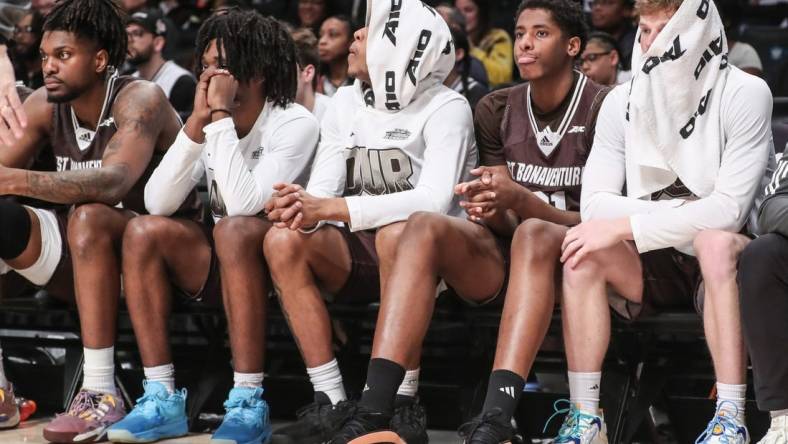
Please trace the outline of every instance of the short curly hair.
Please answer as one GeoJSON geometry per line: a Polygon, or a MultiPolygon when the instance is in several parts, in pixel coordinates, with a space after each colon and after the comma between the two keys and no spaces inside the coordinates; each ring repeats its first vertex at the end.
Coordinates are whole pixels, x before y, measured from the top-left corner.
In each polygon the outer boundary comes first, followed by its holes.
{"type": "Polygon", "coordinates": [[[581,43],[578,55],[582,54],[587,42],[589,30],[585,18],[583,11],[579,3],[571,0],[524,0],[518,7],[515,17],[515,22],[526,9],[541,9],[549,11],[552,17],[558,25],[562,32],[567,38],[578,37],[581,43]]]}

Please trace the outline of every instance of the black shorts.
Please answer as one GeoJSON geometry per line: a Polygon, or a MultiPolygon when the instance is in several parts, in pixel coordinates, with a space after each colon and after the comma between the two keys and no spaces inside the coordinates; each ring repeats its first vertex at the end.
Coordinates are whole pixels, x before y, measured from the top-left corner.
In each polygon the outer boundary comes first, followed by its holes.
{"type": "Polygon", "coordinates": [[[181,301],[187,304],[198,303],[211,307],[218,307],[222,305],[221,279],[218,258],[215,251],[215,246],[213,236],[213,226],[198,222],[210,246],[211,254],[209,269],[206,279],[200,290],[194,294],[187,291],[174,285],[175,293],[181,296],[181,301]]]}
{"type": "Polygon", "coordinates": [[[699,261],[693,256],[685,254],[673,248],[666,248],[640,254],[642,268],[643,288],[642,303],[637,303],[629,301],[618,295],[613,294],[610,299],[612,308],[620,315],[626,319],[633,320],[641,316],[657,313],[662,310],[677,309],[694,309],[700,313],[702,309],[702,279],[699,261]]]}
{"type": "Polygon", "coordinates": [[[351,262],[351,270],[346,282],[336,295],[336,301],[348,302],[369,302],[378,301],[380,297],[380,283],[379,260],[376,250],[375,241],[377,230],[368,230],[352,232],[347,226],[336,227],[341,232],[350,252],[351,262]]]}

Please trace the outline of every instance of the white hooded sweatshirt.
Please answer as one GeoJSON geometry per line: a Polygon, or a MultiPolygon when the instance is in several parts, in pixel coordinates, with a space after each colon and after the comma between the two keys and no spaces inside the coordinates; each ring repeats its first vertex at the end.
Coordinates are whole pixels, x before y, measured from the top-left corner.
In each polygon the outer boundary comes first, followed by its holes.
{"type": "Polygon", "coordinates": [[[455,62],[454,50],[449,29],[441,17],[430,7],[417,0],[377,0],[368,2],[367,63],[372,86],[357,80],[353,85],[340,88],[332,99],[321,126],[321,140],[306,192],[319,197],[345,197],[349,211],[351,231],[366,230],[405,220],[414,212],[425,211],[461,216],[461,209],[453,192],[454,185],[469,178],[469,172],[478,162],[471,111],[467,99],[442,84],[455,62]]]}

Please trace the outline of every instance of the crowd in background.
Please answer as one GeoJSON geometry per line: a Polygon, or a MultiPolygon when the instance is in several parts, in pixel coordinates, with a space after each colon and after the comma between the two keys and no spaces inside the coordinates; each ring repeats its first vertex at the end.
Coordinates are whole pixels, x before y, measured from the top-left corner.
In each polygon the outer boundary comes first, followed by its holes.
{"type": "MultiPolygon", "coordinates": [[[[164,1],[122,0],[122,5],[129,15],[129,55],[123,72],[152,80],[160,84],[182,117],[188,117],[196,83],[194,77],[194,39],[201,23],[214,11],[228,7],[252,8],[288,23],[299,36],[301,52],[315,53],[318,58],[301,57],[301,73],[309,67],[314,90],[320,98],[333,95],[336,89],[353,81],[348,74],[347,58],[354,31],[364,25],[366,0],[218,0],[164,1]]],[[[472,0],[436,1],[426,1],[437,9],[449,25],[456,44],[457,64],[445,84],[466,96],[473,107],[489,91],[518,82],[512,50],[512,21],[510,16],[516,5],[511,1],[472,0]]],[[[623,83],[630,78],[632,50],[636,36],[633,2],[629,0],[585,0],[584,5],[593,34],[577,62],[577,67],[598,83],[609,85],[623,83]]],[[[38,53],[44,18],[53,5],[55,0],[33,0],[30,9],[17,15],[19,20],[10,28],[11,52],[18,79],[34,90],[43,85],[38,53]]],[[[763,64],[756,49],[745,41],[737,40],[744,9],[753,10],[753,6],[733,0],[717,1],[726,26],[730,63],[754,75],[763,76],[763,64]]],[[[787,27],[786,19],[775,25],[787,27]]]]}

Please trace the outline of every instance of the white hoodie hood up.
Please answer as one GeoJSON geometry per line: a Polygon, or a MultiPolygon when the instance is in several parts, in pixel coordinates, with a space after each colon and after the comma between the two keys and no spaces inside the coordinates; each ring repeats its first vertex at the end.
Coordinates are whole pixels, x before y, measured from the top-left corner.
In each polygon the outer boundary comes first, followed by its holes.
{"type": "Polygon", "coordinates": [[[460,216],[462,211],[453,192],[454,185],[469,178],[469,171],[478,164],[471,111],[466,99],[442,84],[456,62],[449,28],[437,12],[418,0],[368,0],[366,54],[371,86],[357,80],[354,85],[340,88],[333,98],[321,126],[321,140],[307,191],[319,197],[344,196],[350,213],[350,228],[355,231],[377,228],[406,219],[416,211],[426,211],[460,216]]]}

